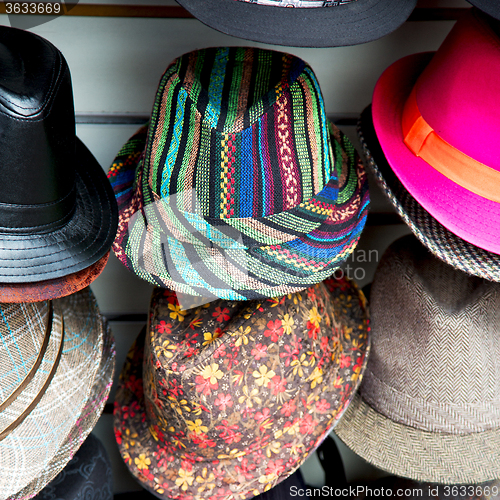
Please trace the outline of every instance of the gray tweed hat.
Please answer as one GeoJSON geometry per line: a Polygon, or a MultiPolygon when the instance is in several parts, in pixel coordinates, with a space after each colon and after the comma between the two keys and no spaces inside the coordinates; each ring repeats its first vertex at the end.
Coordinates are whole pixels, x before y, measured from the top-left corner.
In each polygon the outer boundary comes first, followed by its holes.
{"type": "Polygon", "coordinates": [[[418,481],[452,484],[469,484],[498,479],[500,472],[500,285],[459,271],[437,259],[411,235],[391,245],[381,260],[374,279],[371,292],[372,351],[360,389],[335,430],[336,434],[356,453],[372,464],[391,473],[418,481]]]}

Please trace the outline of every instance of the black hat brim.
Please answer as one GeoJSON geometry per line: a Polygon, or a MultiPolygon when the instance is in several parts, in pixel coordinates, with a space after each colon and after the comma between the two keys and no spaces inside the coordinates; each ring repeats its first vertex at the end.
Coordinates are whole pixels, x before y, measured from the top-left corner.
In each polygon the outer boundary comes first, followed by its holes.
{"type": "Polygon", "coordinates": [[[73,212],[69,215],[65,224],[57,228],[44,231],[37,230],[32,232],[0,232],[0,283],[28,283],[64,277],[89,267],[106,254],[115,238],[118,218],[116,200],[105,173],[95,158],[83,143],[77,139],[76,144],[75,164],[76,176],[75,186],[76,194],[76,204],[73,212]]]}
{"type": "Polygon", "coordinates": [[[375,40],[397,29],[410,15],[416,4],[416,0],[358,0],[336,6],[301,8],[286,8],[282,6],[269,6],[238,0],[176,0],[203,23],[221,32],[244,39],[271,44],[301,47],[330,47],[354,45],[375,40]]]}

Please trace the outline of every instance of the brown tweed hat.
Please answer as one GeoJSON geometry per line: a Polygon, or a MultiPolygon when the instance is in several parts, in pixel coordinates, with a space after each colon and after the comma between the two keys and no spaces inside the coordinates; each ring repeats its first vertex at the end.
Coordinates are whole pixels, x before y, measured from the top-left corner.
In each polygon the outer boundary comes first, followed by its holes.
{"type": "Polygon", "coordinates": [[[437,259],[411,235],[397,241],[385,253],[378,267],[371,290],[372,352],[359,393],[352,402],[335,432],[353,451],[374,465],[391,473],[418,481],[452,484],[472,484],[500,478],[500,285],[459,271],[437,259]]]}
{"type": "Polygon", "coordinates": [[[0,351],[0,456],[0,498],[30,498],[43,488],[66,464],[79,447],[97,419],[109,391],[114,362],[114,351],[112,337],[98,309],[91,290],[87,288],[68,297],[46,302],[14,304],[0,304],[0,340],[2,344],[0,351]]]}
{"type": "Polygon", "coordinates": [[[330,279],[306,290],[278,298],[244,302],[220,300],[188,311],[180,311],[175,292],[155,288],[152,298],[148,331],[137,340],[130,352],[122,373],[115,401],[115,432],[122,456],[131,471],[145,487],[161,498],[181,498],[242,499],[252,497],[269,489],[292,474],[334,427],[348,405],[360,381],[369,349],[367,310],[362,292],[350,281],[330,279]]]}

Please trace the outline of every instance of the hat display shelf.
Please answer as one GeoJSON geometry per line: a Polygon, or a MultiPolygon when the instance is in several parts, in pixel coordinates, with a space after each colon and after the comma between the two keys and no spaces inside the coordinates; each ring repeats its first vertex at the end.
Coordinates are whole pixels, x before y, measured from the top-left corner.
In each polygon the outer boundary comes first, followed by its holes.
{"type": "MultiPolygon", "coordinates": [[[[347,477],[338,479],[338,474],[328,474],[328,459],[339,468],[339,458],[320,450],[328,479],[326,483],[313,451],[323,438],[322,423],[316,425],[314,438],[309,439],[307,424],[309,417],[320,422],[319,413],[303,410],[295,425],[292,415],[283,417],[290,425],[269,435],[273,438],[261,448],[262,460],[254,470],[248,458],[238,453],[259,450],[252,438],[257,434],[271,433],[264,400],[268,392],[279,391],[276,376],[289,370],[292,378],[297,362],[310,361],[308,352],[303,361],[291,359],[287,368],[284,353],[288,353],[287,334],[292,318],[295,336],[299,325],[306,325],[301,346],[320,355],[322,331],[329,316],[314,305],[306,314],[305,302],[314,300],[306,290],[323,286],[307,281],[311,255],[317,258],[321,252],[318,248],[330,238],[333,245],[345,245],[348,253],[339,256],[331,270],[339,284],[355,278],[359,288],[369,283],[384,251],[399,235],[413,232],[435,256],[478,280],[497,281],[495,248],[479,246],[477,238],[471,241],[448,226],[403,183],[415,202],[409,203],[410,198],[399,199],[400,193],[388,177],[369,125],[374,123],[367,111],[363,114],[360,127],[362,133],[360,142],[355,129],[359,115],[371,102],[376,82],[385,69],[405,57],[417,59],[416,53],[426,53],[412,69],[419,72],[439,48],[457,20],[466,16],[471,4],[477,10],[474,16],[492,29],[486,37],[494,40],[497,33],[498,1],[448,0],[441,2],[402,0],[394,3],[387,0],[205,0],[156,0],[151,3],[135,1],[120,2],[110,1],[98,3],[65,2],[64,14],[58,15],[0,15],[0,32],[11,25],[14,32],[26,27],[33,43],[27,47],[14,41],[14,48],[0,51],[0,73],[21,70],[28,78],[34,71],[41,73],[38,79],[15,80],[10,72],[0,83],[0,96],[8,97],[0,103],[6,110],[0,118],[0,141],[8,141],[10,147],[1,148],[3,174],[0,189],[0,210],[6,212],[26,203],[24,196],[39,196],[30,203],[46,205],[55,201],[56,211],[32,211],[10,217],[8,231],[0,230],[0,238],[8,254],[2,265],[0,254],[0,273],[13,277],[0,281],[0,303],[10,303],[1,310],[14,311],[16,307],[37,311],[36,343],[40,339],[48,310],[47,301],[74,300],[90,285],[98,300],[102,317],[108,318],[116,338],[117,364],[113,387],[108,387],[113,347],[111,340],[96,342],[95,348],[106,355],[90,354],[89,361],[104,386],[82,383],[78,390],[84,393],[80,407],[85,417],[65,430],[65,437],[43,471],[20,467],[0,484],[0,488],[30,475],[29,481],[13,486],[5,498],[27,499],[43,492],[55,496],[51,481],[58,481],[57,475],[76,452],[75,445],[81,446],[103,407],[104,414],[97,424],[96,434],[101,438],[110,455],[114,479],[114,493],[126,493],[132,497],[165,498],[165,491],[172,497],[233,499],[252,498],[259,493],[272,500],[288,498],[285,488],[303,485],[285,482],[295,477],[292,470],[299,465],[307,483],[335,485],[356,484],[381,472],[347,448],[338,444],[347,477]],[[330,158],[335,176],[303,175],[303,170],[292,180],[303,182],[304,195],[299,204],[320,193],[328,196],[320,203],[329,203],[336,195],[340,203],[335,207],[342,213],[353,237],[347,236],[340,224],[332,233],[330,224],[317,226],[325,214],[302,211],[299,218],[292,212],[274,224],[273,218],[283,213],[277,196],[273,199],[274,207],[269,204],[273,190],[285,199],[294,192],[286,186],[286,176],[273,176],[272,190],[269,174],[256,171],[252,177],[254,184],[265,186],[256,196],[256,206],[260,203],[264,209],[259,213],[258,228],[253,219],[244,227],[238,225],[243,221],[218,222],[210,227],[203,223],[221,219],[212,206],[207,216],[203,211],[204,189],[217,194],[212,199],[220,207],[224,202],[222,181],[231,196],[232,176],[220,177],[220,173],[234,169],[233,155],[242,142],[236,131],[240,114],[244,123],[247,117],[266,116],[267,109],[263,101],[250,111],[251,105],[264,95],[262,83],[268,78],[281,84],[268,95],[287,102],[283,108],[287,119],[301,110],[303,121],[289,121],[285,129],[278,112],[275,123],[268,113],[255,137],[261,141],[255,151],[263,165],[285,151],[275,147],[283,130],[297,143],[290,151],[300,151],[302,159],[309,155],[318,159],[330,158]],[[142,211],[145,232],[141,234],[139,216],[131,210],[129,221],[137,225],[127,251],[157,246],[162,252],[171,251],[175,243],[187,248],[195,240],[205,242],[217,234],[217,243],[209,247],[212,257],[217,244],[225,273],[215,276],[207,271],[205,254],[193,245],[195,252],[186,252],[187,260],[198,275],[179,273],[187,268],[177,265],[168,267],[173,274],[162,283],[157,279],[158,252],[150,252],[147,259],[141,262],[130,259],[125,267],[112,251],[108,256],[109,245],[116,232],[111,218],[106,219],[116,198],[122,215],[127,206],[119,203],[138,193],[129,187],[141,181],[143,187],[160,186],[158,191],[150,190],[151,199],[161,195],[161,186],[169,186],[168,194],[181,195],[165,205],[156,204],[153,211],[142,211]],[[180,413],[174,409],[165,410],[172,400],[149,384],[141,396],[137,378],[128,378],[126,383],[117,381],[123,369],[150,382],[160,377],[150,364],[133,364],[127,355],[141,328],[148,321],[151,290],[160,285],[163,306],[157,309],[155,329],[148,328],[150,344],[144,343],[144,361],[155,359],[168,366],[164,379],[182,386],[185,398],[177,398],[186,427],[182,430],[180,413]],[[241,64],[231,77],[241,70],[242,88],[251,88],[246,102],[243,93],[230,83],[229,72],[220,69],[224,58],[215,55],[220,48],[228,48],[244,60],[253,56],[258,63],[267,58],[270,53],[286,54],[273,61],[271,74],[259,80],[241,64]],[[235,136],[236,144],[227,144],[219,150],[212,148],[218,141],[205,142],[200,150],[206,155],[208,143],[213,154],[214,174],[198,185],[188,180],[210,170],[206,161],[196,162],[194,144],[210,135],[200,124],[206,116],[215,122],[214,131],[235,136]],[[298,61],[304,61],[306,73],[299,74],[302,90],[309,88],[313,96],[321,86],[322,106],[314,107],[319,101],[305,99],[286,88],[287,79],[299,66],[298,61]],[[104,405],[108,389],[111,395],[108,403],[121,402],[119,415],[129,426],[121,425],[120,457],[111,435],[118,416],[112,417],[112,404],[104,405]],[[260,273],[258,286],[238,288],[231,285],[255,279],[255,274],[248,273],[246,250],[259,257],[260,273]],[[101,183],[103,171],[111,164],[110,181],[121,163],[131,170],[114,185],[114,193],[101,183]],[[229,394],[223,386],[232,384],[231,375],[238,376],[234,370],[243,371],[246,393],[229,394]],[[224,433],[215,446],[201,447],[185,436],[199,433],[207,435],[207,443],[213,440],[211,432],[224,433]],[[167,65],[184,55],[190,54],[178,67],[179,86],[173,71],[167,75],[159,90],[158,82],[167,65]],[[167,281],[188,283],[200,295],[191,304],[187,289],[172,291],[167,281]],[[193,217],[186,217],[184,194],[193,187],[196,193],[194,206],[202,210],[190,212],[193,217]],[[166,341],[180,338],[179,332],[197,343],[174,352],[173,343],[162,345],[166,341]],[[230,348],[248,357],[229,367],[229,358],[222,361],[221,352],[223,346],[234,355],[230,348]],[[311,229],[300,252],[294,250],[299,243],[291,240],[303,238],[296,226],[307,220],[311,229]],[[211,398],[202,391],[210,390],[214,398],[210,423],[198,405],[211,398]],[[233,116],[230,107],[212,105],[217,94],[232,97],[236,111],[233,116]],[[382,173],[381,177],[403,208],[387,197],[380,179],[374,182],[374,164],[382,173]],[[214,326],[219,316],[226,317],[225,308],[231,312],[228,322],[233,325],[222,334],[214,326]],[[368,172],[370,184],[370,213],[364,203],[368,198],[366,174],[361,184],[349,183],[362,172],[368,172]],[[169,366],[186,353],[188,375],[183,380],[178,367],[169,366]],[[247,427],[254,426],[253,432],[245,428],[240,441],[229,443],[237,431],[233,427],[246,420],[247,427]],[[271,261],[270,257],[275,245],[282,245],[288,253],[286,259],[271,261]],[[331,152],[319,155],[311,146],[313,137],[317,145],[322,141],[330,144],[331,152]],[[145,168],[157,152],[156,179],[152,169],[143,168],[140,176],[136,176],[138,164],[145,168]],[[155,218],[164,224],[158,234],[149,233],[148,224],[155,218]],[[256,299],[265,312],[257,311],[249,318],[243,318],[256,299]],[[219,62],[219,73],[203,71],[203,64],[212,65],[212,57],[219,62]],[[52,180],[45,181],[39,176],[53,160],[52,180]],[[39,127],[33,135],[16,133],[16,128],[29,126],[39,127]],[[288,271],[294,280],[277,282],[278,273],[273,271],[273,266],[285,275],[288,271]],[[240,274],[227,266],[231,252],[245,258],[232,259],[240,274]],[[165,170],[176,154],[177,164],[170,179],[165,170]],[[239,326],[249,326],[254,319],[257,331],[238,333],[239,326]],[[329,193],[321,192],[332,177],[337,184],[329,193]],[[265,358],[254,351],[276,345],[265,358]],[[207,312],[207,319],[202,315],[192,323],[192,314],[198,310],[207,312]],[[200,465],[218,461],[224,461],[225,468],[200,465]],[[315,240],[326,226],[329,230],[321,243],[315,240]],[[199,285],[203,279],[211,287],[207,295],[199,285]],[[269,326],[284,321],[283,332],[269,326]],[[181,438],[178,450],[173,450],[175,442],[168,437],[181,438]],[[234,406],[219,404],[229,395],[234,406]],[[16,189],[7,188],[7,179],[15,180],[16,189]],[[31,189],[20,189],[26,179],[30,179],[31,189]],[[268,384],[262,371],[265,366],[271,376],[268,384]],[[42,270],[27,278],[31,267],[42,270]],[[150,281],[136,275],[143,273],[154,277],[150,281]],[[206,461],[196,460],[197,466],[191,468],[193,457],[202,458],[206,461]],[[29,155],[28,149],[35,145],[37,154],[29,155]],[[43,136],[58,137],[57,141],[43,140],[43,136]],[[278,312],[285,303],[290,312],[278,312]],[[249,370],[241,370],[244,361],[248,361],[249,370]],[[269,247],[268,255],[256,248],[269,247]],[[169,104],[170,114],[161,115],[169,104]],[[16,273],[16,260],[23,269],[16,273]],[[229,240],[236,242],[235,248],[227,245],[229,240]],[[278,288],[292,283],[291,289],[278,288]],[[165,129],[157,126],[164,119],[165,129]],[[174,241],[166,237],[175,232],[174,241]],[[128,399],[132,404],[123,403],[123,397],[128,399]],[[142,400],[145,407],[134,404],[142,400]],[[197,445],[203,453],[196,455],[197,445]],[[201,75],[200,87],[195,83],[201,75]],[[267,316],[259,321],[259,313],[267,316]],[[150,113],[154,104],[157,113],[150,113]],[[87,185],[87,194],[80,188],[87,185]],[[319,349],[312,347],[319,340],[319,349]],[[202,107],[210,102],[208,111],[202,107]],[[191,386],[193,395],[185,390],[191,386]],[[273,140],[264,142],[265,135],[273,140]],[[216,363],[223,376],[214,368],[216,363]],[[167,218],[163,209],[170,210],[167,218]],[[232,222],[240,233],[234,232],[232,222]],[[33,223],[29,217],[38,218],[33,223]],[[316,322],[321,328],[316,332],[316,322]],[[201,354],[208,358],[196,358],[201,354]]],[[[457,66],[461,62],[474,68],[466,78],[459,79],[467,88],[459,99],[453,100],[455,80],[446,78],[449,91],[444,89],[437,100],[447,106],[468,104],[470,109],[482,98],[487,104],[476,119],[461,119],[462,132],[472,148],[480,144],[481,154],[485,155],[493,149],[487,145],[494,142],[495,97],[481,86],[490,84],[481,76],[477,45],[483,42],[473,29],[467,37],[468,45],[457,58],[457,66]]],[[[356,410],[357,395],[349,405],[342,405],[354,393],[362,371],[359,354],[354,360],[336,350],[331,363],[340,363],[330,387],[324,370],[321,382],[315,366],[302,366],[302,376],[297,367],[294,384],[290,381],[281,397],[295,386],[304,390],[304,409],[309,403],[307,397],[314,393],[319,399],[313,402],[322,410],[320,391],[330,394],[328,404],[339,404],[335,429],[356,410]],[[331,387],[346,394],[338,399],[331,395],[331,387]]],[[[495,449],[478,440],[466,449],[477,452],[476,467],[460,463],[460,474],[453,474],[441,464],[435,468],[440,475],[431,477],[423,476],[413,481],[419,484],[428,480],[437,480],[450,486],[482,486],[495,484],[491,469],[495,469],[496,462],[482,462],[484,456],[495,456],[495,449]]],[[[464,224],[482,238],[494,239],[495,230],[479,232],[488,220],[486,206],[467,199],[467,203],[455,203],[460,214],[456,219],[457,225],[464,224]]],[[[456,373],[455,382],[470,383],[469,392],[485,390],[490,358],[484,358],[484,373],[476,369],[474,377],[464,369],[456,373]]],[[[231,207],[242,219],[244,196],[225,204],[231,219],[231,207]]],[[[376,433],[369,425],[356,428],[358,441],[365,439],[365,432],[372,438],[376,433]]],[[[387,285],[388,294],[399,294],[395,277],[387,285]]],[[[352,290],[342,299],[351,305],[356,294],[352,290]]],[[[493,59],[487,65],[491,75],[495,74],[497,66],[493,59]]],[[[481,346],[475,341],[470,350],[476,358],[481,346]]],[[[59,325],[60,309],[54,306],[54,324],[59,325]]],[[[405,361],[399,370],[404,375],[412,365],[405,361]]],[[[240,189],[235,178],[235,190],[250,195],[255,191],[240,189]]],[[[457,354],[464,368],[471,360],[457,354]]],[[[441,194],[437,186],[433,203],[438,204],[441,194]]],[[[471,301],[476,297],[476,288],[469,286],[471,301]]],[[[492,423],[485,432],[489,435],[495,432],[492,423]]],[[[50,357],[58,353],[50,343],[50,357]]],[[[393,312],[395,317],[404,309],[396,307],[393,312]]],[[[98,493],[94,490],[94,500],[103,500],[98,493]]],[[[56,344],[59,337],[51,335],[51,343],[56,344]]],[[[452,199],[453,189],[448,189],[445,194],[452,199]]],[[[378,301],[376,288],[371,300],[378,301]]],[[[357,349],[365,346],[358,338],[357,349]]],[[[397,450],[398,439],[394,439],[393,449],[397,450]]],[[[429,468],[434,463],[421,459],[429,468]]],[[[491,85],[496,85],[497,78],[491,77],[491,85]]],[[[436,90],[442,78],[436,77],[436,90]]],[[[482,155],[479,162],[488,165],[482,155]]],[[[0,411],[0,419],[8,414],[0,411]]],[[[404,456],[395,450],[395,457],[404,456]]],[[[449,449],[460,455],[452,445],[449,449]]],[[[393,473],[406,474],[403,469],[393,473]]],[[[110,469],[103,465],[100,472],[110,469]]],[[[395,346],[390,355],[398,351],[395,346]]]]}

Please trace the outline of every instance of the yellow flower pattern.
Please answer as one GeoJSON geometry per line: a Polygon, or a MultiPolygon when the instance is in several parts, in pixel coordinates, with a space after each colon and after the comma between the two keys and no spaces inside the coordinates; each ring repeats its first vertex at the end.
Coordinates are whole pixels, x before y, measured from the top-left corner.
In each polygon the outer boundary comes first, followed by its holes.
{"type": "Polygon", "coordinates": [[[350,400],[361,380],[368,350],[368,320],[361,292],[350,281],[332,279],[302,292],[252,303],[217,301],[185,311],[180,310],[174,291],[155,289],[151,303],[150,329],[146,341],[139,339],[129,354],[116,396],[115,430],[122,455],[127,464],[150,490],[176,498],[183,497],[243,500],[269,489],[301,464],[321,441],[350,400]]]}

